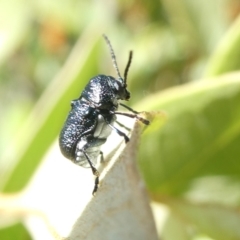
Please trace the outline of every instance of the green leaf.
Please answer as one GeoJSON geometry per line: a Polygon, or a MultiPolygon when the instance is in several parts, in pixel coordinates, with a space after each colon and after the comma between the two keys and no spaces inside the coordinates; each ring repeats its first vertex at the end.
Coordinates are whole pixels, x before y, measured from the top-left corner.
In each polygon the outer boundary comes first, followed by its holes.
{"type": "Polygon", "coordinates": [[[214,53],[212,55],[207,66],[207,69],[205,75],[208,77],[219,75],[223,73],[239,70],[240,68],[239,58],[240,46],[240,17],[238,17],[235,21],[230,29],[229,29],[224,38],[222,38],[214,53]]]}
{"type": "Polygon", "coordinates": [[[14,240],[12,239],[21,240],[31,240],[31,238],[29,234],[23,226],[22,224],[18,223],[3,229],[1,229],[0,234],[0,239],[5,240],[14,240]]]}
{"type": "Polygon", "coordinates": [[[227,239],[236,240],[240,239],[240,232],[239,227],[240,217],[239,210],[232,208],[228,208],[224,206],[213,204],[193,204],[189,202],[177,201],[173,201],[169,200],[168,203],[173,211],[172,211],[180,220],[185,222],[186,226],[188,225],[192,227],[196,231],[201,232],[206,234],[214,239],[223,240],[227,239]]]}
{"type": "Polygon", "coordinates": [[[139,164],[143,175],[150,192],[155,196],[155,199],[160,199],[166,195],[175,195],[182,194],[188,190],[193,181],[197,178],[205,176],[226,176],[235,181],[240,181],[240,168],[238,162],[240,154],[240,107],[240,74],[222,76],[216,81],[202,81],[174,88],[148,98],[141,104],[141,108],[146,109],[163,110],[167,116],[167,120],[161,128],[154,132],[148,131],[144,136],[140,149],[139,160],[139,164]]]}

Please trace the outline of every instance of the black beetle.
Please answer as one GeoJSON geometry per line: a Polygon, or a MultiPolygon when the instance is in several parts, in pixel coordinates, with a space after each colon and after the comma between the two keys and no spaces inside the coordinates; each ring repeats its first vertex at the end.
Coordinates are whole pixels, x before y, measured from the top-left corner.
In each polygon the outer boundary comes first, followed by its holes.
{"type": "Polygon", "coordinates": [[[128,62],[124,74],[124,78],[121,77],[117,64],[115,55],[109,40],[104,34],[103,36],[109,48],[114,67],[117,70],[118,80],[110,76],[100,75],[93,77],[86,86],[79,98],[71,102],[71,110],[65,122],[59,138],[59,143],[61,151],[64,156],[80,166],[91,168],[93,173],[96,177],[93,191],[93,195],[97,191],[99,182],[99,171],[94,167],[100,154],[103,161],[103,154],[99,148],[105,143],[112,130],[116,132],[125,139],[125,143],[129,141],[128,136],[113,125],[115,122],[122,125],[116,121],[116,115],[123,115],[131,118],[135,118],[148,125],[149,121],[140,117],[138,112],[119,102],[119,100],[129,100],[130,94],[127,89],[127,83],[126,83],[128,71],[132,60],[132,51],[130,51],[128,62]],[[133,113],[129,113],[117,112],[118,106],[121,105],[133,113]]]}

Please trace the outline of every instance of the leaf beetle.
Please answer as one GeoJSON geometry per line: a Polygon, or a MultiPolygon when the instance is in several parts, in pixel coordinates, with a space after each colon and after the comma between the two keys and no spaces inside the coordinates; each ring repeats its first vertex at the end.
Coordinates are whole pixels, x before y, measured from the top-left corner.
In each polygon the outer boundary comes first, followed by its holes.
{"type": "Polygon", "coordinates": [[[100,149],[100,148],[106,141],[111,132],[114,131],[118,134],[123,137],[126,143],[130,140],[127,135],[114,126],[114,123],[121,124],[117,122],[116,115],[123,115],[131,118],[135,118],[148,126],[149,121],[139,116],[138,112],[119,102],[121,100],[130,100],[130,94],[127,88],[127,75],[132,60],[133,52],[130,50],[128,61],[124,73],[124,78],[121,77],[114,52],[110,42],[106,35],[103,36],[109,48],[113,64],[119,78],[103,75],[98,75],[92,78],[86,86],[79,98],[71,102],[71,109],[61,131],[59,138],[59,143],[60,149],[63,155],[78,165],[91,168],[93,174],[96,176],[94,188],[92,194],[94,195],[98,189],[99,181],[99,173],[95,166],[100,155],[103,161],[103,154],[100,149]],[[117,112],[119,104],[120,105],[130,111],[131,113],[117,112]]]}

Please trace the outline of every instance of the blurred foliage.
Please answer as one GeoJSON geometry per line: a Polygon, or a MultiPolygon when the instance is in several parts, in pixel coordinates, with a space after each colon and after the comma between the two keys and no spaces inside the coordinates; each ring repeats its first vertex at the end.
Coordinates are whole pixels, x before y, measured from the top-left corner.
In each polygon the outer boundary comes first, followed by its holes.
{"type": "MultiPolygon", "coordinates": [[[[171,202],[166,199],[176,197],[184,197],[186,201],[201,201],[191,191],[204,192],[204,185],[223,186],[215,193],[220,197],[212,201],[211,188],[207,189],[205,201],[217,213],[216,201],[225,208],[219,207],[219,214],[223,219],[226,215],[224,211],[239,211],[239,195],[235,196],[231,203],[220,201],[233,193],[226,190],[233,184],[239,187],[239,168],[237,162],[239,158],[239,95],[240,75],[196,81],[199,79],[239,70],[240,66],[238,55],[240,43],[239,19],[240,3],[236,0],[193,1],[189,0],[135,1],[107,1],[83,1],[71,0],[67,1],[25,0],[1,0],[0,5],[0,92],[1,96],[0,109],[1,114],[0,123],[0,188],[7,192],[20,190],[26,184],[51,144],[57,137],[69,108],[70,101],[78,97],[89,78],[100,73],[115,75],[107,48],[101,36],[104,32],[111,41],[117,57],[119,66],[122,72],[125,66],[128,52],[131,48],[135,52],[129,75],[129,87],[132,97],[129,105],[135,104],[139,110],[164,110],[168,118],[165,125],[157,132],[146,132],[139,156],[139,163],[151,196],[157,201],[163,202],[186,218],[196,232],[200,232],[217,239],[239,239],[239,233],[230,228],[219,235],[221,224],[216,224],[215,233],[201,224],[197,213],[193,217],[183,202],[171,202]],[[232,236],[227,235],[232,230],[232,236]],[[206,184],[201,183],[206,180],[206,184]]],[[[204,208],[203,212],[205,220],[213,219],[213,215],[204,208]]],[[[180,239],[193,239],[197,234],[186,232],[182,235],[189,237],[180,239]]],[[[183,223],[176,220],[176,213],[173,228],[178,229],[183,223]]],[[[170,239],[170,233],[164,233],[165,239],[170,239]]],[[[190,204],[195,213],[198,206],[190,204]]]]}
{"type": "Polygon", "coordinates": [[[23,226],[23,225],[19,224],[14,225],[1,229],[1,234],[0,232],[1,239],[7,240],[11,240],[15,239],[20,240],[31,240],[31,236],[29,234],[23,226]]]}

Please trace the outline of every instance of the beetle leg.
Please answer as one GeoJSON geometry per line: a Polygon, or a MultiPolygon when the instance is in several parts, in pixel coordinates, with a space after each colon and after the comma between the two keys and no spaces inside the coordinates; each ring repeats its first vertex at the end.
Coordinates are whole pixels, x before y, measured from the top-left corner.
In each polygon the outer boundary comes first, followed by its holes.
{"type": "Polygon", "coordinates": [[[129,131],[131,130],[131,129],[127,127],[123,124],[118,121],[115,121],[115,123],[116,123],[121,127],[129,131]]]}
{"type": "Polygon", "coordinates": [[[122,103],[119,103],[119,105],[120,105],[132,112],[136,114],[138,114],[140,113],[134,110],[128,106],[122,103]]]}
{"type": "Polygon", "coordinates": [[[123,137],[124,137],[125,142],[126,144],[129,140],[128,136],[124,133],[112,125],[113,124],[107,123],[109,127],[110,127],[118,134],[123,137]]]}
{"type": "Polygon", "coordinates": [[[100,175],[96,168],[94,167],[90,159],[86,153],[85,150],[82,150],[82,151],[88,162],[92,170],[94,176],[95,174],[95,177],[96,175],[94,188],[92,194],[93,195],[97,192],[99,183],[99,177],[100,175]]]}
{"type": "Polygon", "coordinates": [[[94,188],[92,194],[94,196],[98,189],[99,181],[99,176],[97,176],[95,180],[95,183],[94,188]]]}
{"type": "Polygon", "coordinates": [[[149,125],[150,124],[149,120],[147,120],[141,117],[136,114],[127,113],[119,112],[115,112],[115,114],[122,115],[132,118],[136,118],[137,119],[146,125],[149,125]]]}
{"type": "Polygon", "coordinates": [[[101,163],[104,162],[104,158],[103,153],[104,152],[100,151],[100,156],[101,154],[100,158],[102,159],[100,159],[101,163]]]}

